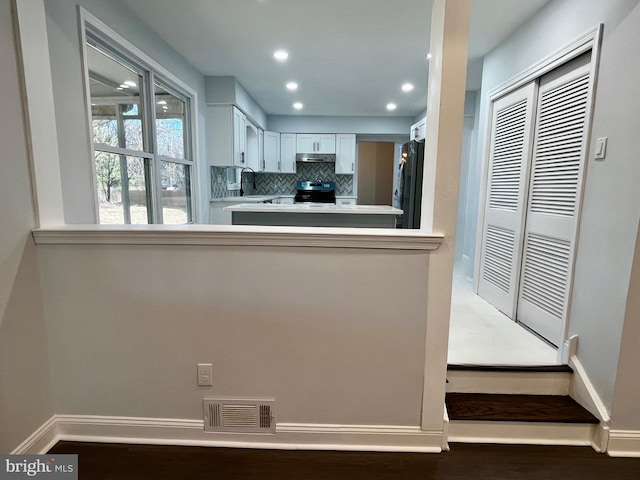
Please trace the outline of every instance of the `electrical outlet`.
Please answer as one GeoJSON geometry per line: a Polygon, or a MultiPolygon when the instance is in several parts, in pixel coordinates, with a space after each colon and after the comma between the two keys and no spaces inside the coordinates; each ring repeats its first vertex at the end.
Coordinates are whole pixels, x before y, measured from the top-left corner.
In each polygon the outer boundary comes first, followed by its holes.
{"type": "Polygon", "coordinates": [[[213,369],[212,364],[197,364],[197,382],[199,386],[213,386],[213,369]]]}

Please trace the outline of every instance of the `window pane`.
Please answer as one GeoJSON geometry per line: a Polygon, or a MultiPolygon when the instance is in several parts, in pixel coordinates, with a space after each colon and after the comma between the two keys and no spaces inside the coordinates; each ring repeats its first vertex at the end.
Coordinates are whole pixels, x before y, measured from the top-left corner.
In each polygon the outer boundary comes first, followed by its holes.
{"type": "Polygon", "coordinates": [[[186,165],[169,162],[161,162],[162,196],[163,220],[163,224],[184,224],[192,221],[191,206],[190,177],[190,167],[186,165]]]}
{"type": "Polygon", "coordinates": [[[119,155],[104,152],[96,151],[95,158],[96,177],[99,206],[99,219],[101,224],[146,224],[151,223],[151,209],[148,195],[150,182],[150,171],[148,161],[142,158],[119,155]]]}
{"type": "Polygon", "coordinates": [[[182,100],[167,92],[159,86],[155,84],[154,89],[156,112],[156,122],[157,154],[178,159],[186,159],[185,148],[185,133],[186,135],[185,121],[186,103],[182,100]]]}
{"type": "Polygon", "coordinates": [[[93,137],[94,144],[104,144],[139,151],[144,151],[143,119],[140,113],[140,94],[142,79],[138,74],[102,51],[97,46],[87,43],[87,62],[89,69],[89,84],[90,88],[93,137]]]}

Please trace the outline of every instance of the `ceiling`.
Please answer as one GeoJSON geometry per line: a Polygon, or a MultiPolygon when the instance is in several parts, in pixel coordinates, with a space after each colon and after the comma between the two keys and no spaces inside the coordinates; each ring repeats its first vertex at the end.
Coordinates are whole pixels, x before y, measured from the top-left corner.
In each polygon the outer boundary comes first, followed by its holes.
{"type": "MultiPolygon", "coordinates": [[[[415,116],[425,109],[427,96],[429,29],[432,0],[180,0],[122,0],[136,15],[205,76],[235,76],[268,115],[286,115],[415,116]],[[289,51],[289,59],[281,64],[272,57],[276,48],[289,51]],[[286,90],[285,83],[295,81],[300,85],[296,93],[286,90]],[[416,86],[412,92],[404,93],[400,87],[407,81],[416,86]],[[295,111],[291,105],[297,101],[304,103],[303,110],[295,111]],[[392,101],[398,108],[390,113],[385,106],[392,101]]],[[[470,36],[468,89],[479,89],[481,58],[550,0],[472,0],[470,36]]]]}

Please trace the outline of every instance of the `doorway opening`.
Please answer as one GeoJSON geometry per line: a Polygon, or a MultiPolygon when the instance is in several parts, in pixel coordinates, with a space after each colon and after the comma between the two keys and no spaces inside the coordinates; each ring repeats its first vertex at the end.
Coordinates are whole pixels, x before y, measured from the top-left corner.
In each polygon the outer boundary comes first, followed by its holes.
{"type": "Polygon", "coordinates": [[[392,142],[376,142],[364,141],[358,143],[357,196],[357,203],[360,205],[393,205],[394,183],[395,144],[392,142]]]}
{"type": "Polygon", "coordinates": [[[573,265],[580,211],[580,202],[588,144],[594,73],[590,49],[560,65],[490,97],[488,103],[489,121],[486,128],[487,171],[483,175],[477,166],[483,161],[476,132],[478,103],[477,93],[466,100],[475,103],[475,109],[468,108],[464,123],[454,275],[452,298],[449,364],[536,365],[551,365],[561,363],[560,348],[564,342],[573,274],[573,265]]]}

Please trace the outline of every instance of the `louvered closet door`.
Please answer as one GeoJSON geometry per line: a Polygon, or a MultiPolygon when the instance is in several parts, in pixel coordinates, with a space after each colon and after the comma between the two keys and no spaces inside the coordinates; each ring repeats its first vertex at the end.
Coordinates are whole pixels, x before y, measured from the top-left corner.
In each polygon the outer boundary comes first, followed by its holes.
{"type": "Polygon", "coordinates": [[[562,343],[570,288],[581,184],[585,160],[585,137],[589,117],[590,91],[588,55],[575,61],[571,64],[541,78],[540,82],[529,198],[525,228],[523,257],[517,313],[517,319],[557,346],[562,343]]]}
{"type": "Polygon", "coordinates": [[[521,257],[522,237],[530,161],[536,85],[531,83],[494,102],[491,135],[489,172],[478,291],[479,295],[511,318],[515,318],[519,266],[521,257]]]}

